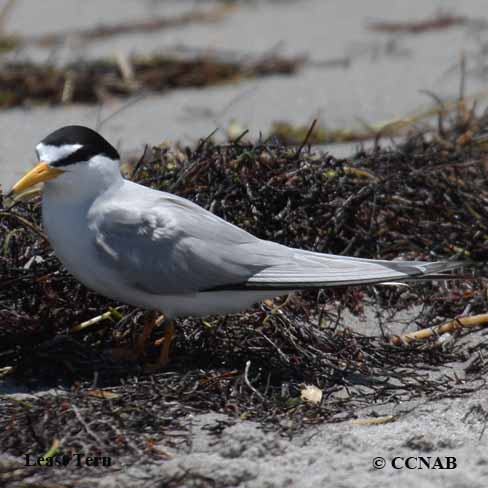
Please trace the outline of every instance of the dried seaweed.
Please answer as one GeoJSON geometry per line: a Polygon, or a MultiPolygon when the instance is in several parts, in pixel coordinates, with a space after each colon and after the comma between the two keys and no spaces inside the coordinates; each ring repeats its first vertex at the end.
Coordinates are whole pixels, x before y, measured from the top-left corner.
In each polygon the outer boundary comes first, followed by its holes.
{"type": "MultiPolygon", "coordinates": [[[[354,418],[359,407],[414,399],[460,396],[481,387],[488,365],[484,358],[488,345],[484,335],[455,331],[450,342],[440,343],[437,338],[404,346],[391,345],[385,324],[403,309],[412,312],[411,322],[423,328],[463,314],[487,311],[487,288],[484,279],[454,282],[447,288],[436,282],[402,288],[354,287],[299,294],[282,308],[268,301],[252,311],[231,316],[179,320],[173,361],[167,371],[145,376],[138,365],[111,362],[109,349],[121,343],[129,344],[141,324],[141,313],[125,305],[119,309],[124,318],[116,322],[101,322],[76,334],[68,334],[69,327],[102,313],[116,304],[87,290],[63,270],[46,241],[33,230],[40,227],[40,202],[20,203],[8,210],[0,199],[0,366],[15,366],[11,381],[33,387],[62,384],[62,392],[31,396],[25,400],[7,396],[0,398],[0,446],[13,457],[29,452],[44,453],[58,438],[62,455],[77,452],[110,454],[118,459],[118,468],[135,453],[140,462],[164,459],[166,450],[185,450],[191,438],[187,420],[188,413],[218,411],[233,417],[259,420],[272,427],[291,433],[313,423],[354,418]],[[377,312],[378,335],[366,336],[347,326],[346,309],[359,315],[372,306],[377,312]],[[324,392],[320,405],[310,405],[300,399],[302,384],[313,384],[324,392]],[[98,388],[111,392],[106,399],[89,393],[98,388]],[[412,313],[414,304],[423,308],[412,313]],[[450,370],[453,363],[464,367],[450,370]]],[[[208,137],[195,148],[158,146],[133,168],[133,180],[182,195],[259,236],[296,247],[373,258],[435,259],[464,258],[478,262],[478,273],[483,277],[488,250],[487,148],[478,143],[488,125],[488,116],[461,113],[439,124],[443,130],[428,138],[422,132],[412,132],[402,145],[359,152],[351,159],[341,161],[329,155],[291,148],[270,140],[216,145],[208,137]]],[[[81,472],[62,476],[81,476],[81,472]]]]}
{"type": "Polygon", "coordinates": [[[449,14],[440,14],[429,19],[414,21],[402,21],[398,22],[384,21],[369,22],[368,29],[373,31],[385,33],[404,33],[417,34],[434,31],[447,29],[453,27],[465,25],[473,21],[466,17],[449,14]]]}
{"type": "MultiPolygon", "coordinates": [[[[449,113],[454,114],[462,112],[469,117],[466,105],[481,102],[487,97],[487,92],[483,91],[468,97],[449,100],[440,100],[432,93],[424,92],[436,101],[436,105],[423,107],[397,118],[373,124],[363,122],[360,127],[346,128],[329,128],[319,123],[312,128],[308,125],[294,125],[288,122],[278,121],[272,124],[270,135],[282,143],[296,145],[300,144],[307,138],[308,143],[313,144],[343,143],[348,142],[357,142],[389,137],[397,137],[405,135],[411,131],[413,126],[424,123],[422,133],[426,136],[430,133],[436,133],[436,129],[424,124],[434,117],[444,117],[449,113]]],[[[461,59],[462,72],[464,73],[464,58],[461,59]]],[[[463,76],[461,83],[461,92],[463,92],[463,76]]]]}
{"type": "Polygon", "coordinates": [[[242,79],[260,77],[278,74],[289,75],[295,73],[304,61],[298,58],[287,59],[272,55],[266,55],[257,60],[232,60],[200,55],[190,59],[160,55],[155,56],[126,58],[115,60],[110,59],[90,61],[82,60],[62,68],[51,65],[15,62],[3,63],[0,75],[0,108],[9,108],[21,105],[39,104],[96,103],[105,101],[111,97],[125,97],[150,92],[164,92],[177,88],[202,87],[222,83],[232,83],[242,79]]]}

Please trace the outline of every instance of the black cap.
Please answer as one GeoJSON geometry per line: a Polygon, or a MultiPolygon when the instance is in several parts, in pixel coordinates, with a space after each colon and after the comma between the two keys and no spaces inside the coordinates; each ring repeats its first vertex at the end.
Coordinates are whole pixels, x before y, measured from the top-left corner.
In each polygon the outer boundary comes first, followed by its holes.
{"type": "Polygon", "coordinates": [[[115,160],[120,160],[119,152],[106,140],[102,136],[92,129],[83,126],[75,125],[71,125],[60,128],[51,133],[40,142],[45,145],[61,147],[67,145],[78,144],[82,146],[76,151],[59,160],[51,163],[51,166],[64,166],[88,160],[94,156],[98,155],[102,155],[115,160]]]}

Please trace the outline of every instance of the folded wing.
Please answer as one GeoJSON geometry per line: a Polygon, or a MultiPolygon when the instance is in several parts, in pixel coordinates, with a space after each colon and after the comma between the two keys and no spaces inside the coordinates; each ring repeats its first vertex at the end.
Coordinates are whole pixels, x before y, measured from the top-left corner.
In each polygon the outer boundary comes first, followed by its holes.
{"type": "Polygon", "coordinates": [[[405,281],[446,278],[442,273],[459,267],[462,263],[454,262],[391,261],[379,260],[373,260],[317,253],[300,250],[293,250],[293,260],[289,263],[271,266],[257,273],[248,280],[248,287],[258,288],[287,289],[326,287],[394,281],[405,281]]]}
{"type": "Polygon", "coordinates": [[[439,273],[458,267],[460,263],[446,262],[396,261],[372,260],[324,254],[289,248],[279,244],[259,239],[191,202],[173,195],[155,191],[127,182],[130,187],[126,199],[118,197],[116,206],[102,202],[89,213],[90,228],[93,232],[94,246],[103,264],[117,271],[118,275],[132,286],[153,294],[172,294],[231,289],[260,289],[287,290],[418,279],[437,278],[439,273]]]}
{"type": "Polygon", "coordinates": [[[279,245],[272,243],[259,246],[259,239],[185,199],[133,185],[126,199],[118,197],[116,205],[101,201],[89,213],[89,226],[92,231],[94,247],[102,263],[116,272],[120,278],[132,286],[153,294],[169,294],[192,293],[212,288],[236,286],[246,283],[252,276],[269,266],[282,263],[282,257],[273,255],[269,248],[279,245]]]}

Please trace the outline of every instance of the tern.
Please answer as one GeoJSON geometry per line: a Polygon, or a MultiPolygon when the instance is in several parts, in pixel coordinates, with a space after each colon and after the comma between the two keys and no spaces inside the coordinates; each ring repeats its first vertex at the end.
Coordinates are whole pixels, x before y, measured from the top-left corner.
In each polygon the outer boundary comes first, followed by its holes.
{"type": "Polygon", "coordinates": [[[42,214],[43,224],[52,248],[67,270],[87,287],[109,298],[152,311],[154,316],[146,325],[137,345],[137,355],[144,355],[144,345],[156,324],[155,313],[162,313],[168,322],[157,366],[162,368],[168,361],[169,346],[173,332],[173,320],[178,317],[233,313],[245,310],[264,299],[275,297],[303,289],[439,278],[439,274],[460,266],[455,262],[393,261],[356,258],[303,250],[260,239],[184,198],[146,187],[124,178],[119,168],[120,158],[118,151],[97,132],[87,127],[72,125],[56,130],[43,139],[35,148],[39,163],[22,177],[12,188],[11,193],[17,194],[43,181],[42,214]]]}

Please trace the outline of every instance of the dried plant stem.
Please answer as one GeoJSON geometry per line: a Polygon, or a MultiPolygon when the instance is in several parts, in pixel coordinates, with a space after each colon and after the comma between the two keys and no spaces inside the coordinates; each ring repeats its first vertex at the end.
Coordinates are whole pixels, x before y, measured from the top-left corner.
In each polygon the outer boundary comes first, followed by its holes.
{"type": "Polygon", "coordinates": [[[43,465],[47,464],[47,462],[46,458],[50,458],[53,457],[58,453],[61,446],[61,441],[58,439],[54,439],[54,440],[49,450],[42,456],[43,460],[39,463],[43,465]]]}
{"type": "Polygon", "coordinates": [[[428,328],[399,336],[394,336],[391,338],[391,342],[396,345],[407,344],[416,340],[422,340],[437,335],[458,330],[458,329],[472,327],[488,323],[488,314],[475,315],[475,316],[453,319],[441,325],[428,328]]]}
{"type": "Polygon", "coordinates": [[[251,365],[251,361],[249,360],[245,364],[244,380],[246,384],[251,391],[256,394],[261,401],[264,401],[264,397],[261,394],[256,388],[252,386],[248,377],[249,370],[251,365]]]}
{"type": "Polygon", "coordinates": [[[31,230],[46,241],[47,241],[47,238],[43,231],[38,227],[36,225],[29,221],[25,218],[12,212],[4,211],[0,211],[0,217],[4,217],[11,218],[15,219],[23,225],[31,230]]]}
{"type": "Polygon", "coordinates": [[[110,308],[110,310],[104,313],[86,321],[76,325],[71,328],[69,332],[79,332],[100,322],[107,319],[112,319],[117,321],[122,319],[122,315],[118,311],[119,306],[117,309],[110,308]]]}
{"type": "Polygon", "coordinates": [[[378,425],[382,424],[389,423],[396,421],[398,418],[397,416],[389,415],[381,417],[364,418],[356,419],[352,420],[352,423],[356,425],[378,425]]]}

